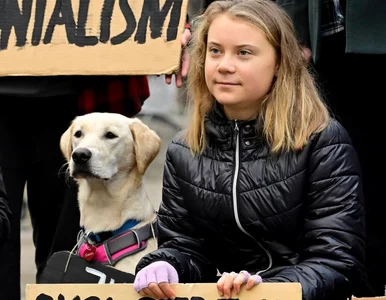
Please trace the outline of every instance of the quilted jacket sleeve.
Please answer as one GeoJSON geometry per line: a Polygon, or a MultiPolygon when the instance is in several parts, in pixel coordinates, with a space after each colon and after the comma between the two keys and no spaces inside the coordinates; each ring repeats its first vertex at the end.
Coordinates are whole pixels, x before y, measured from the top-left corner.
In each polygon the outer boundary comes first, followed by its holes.
{"type": "Polygon", "coordinates": [[[167,261],[175,267],[179,275],[180,283],[210,282],[215,280],[216,270],[205,257],[203,244],[202,240],[194,228],[188,212],[184,204],[185,200],[181,197],[180,190],[176,177],[174,160],[180,156],[181,146],[173,143],[168,147],[164,169],[163,182],[163,194],[158,216],[158,245],[159,249],[147,255],[138,263],[136,272],[155,261],[162,260],[167,261]]]}
{"type": "MultiPolygon", "coordinates": [[[[301,43],[310,47],[310,41],[309,18],[309,0],[275,0],[276,3],[284,9],[291,19],[294,25],[298,38],[301,43]]],[[[315,2],[320,0],[314,0],[315,2]]]]}
{"type": "Polygon", "coordinates": [[[8,240],[10,233],[10,228],[11,214],[7,201],[7,195],[6,193],[2,175],[0,168],[0,253],[4,243],[8,240]]]}
{"type": "Polygon", "coordinates": [[[287,268],[270,278],[265,279],[266,282],[301,282],[304,300],[346,299],[353,294],[353,288],[361,283],[364,272],[364,214],[362,188],[360,177],[360,168],[357,156],[346,131],[335,121],[313,140],[312,152],[309,162],[309,175],[308,198],[305,204],[305,217],[303,233],[303,245],[301,255],[301,263],[287,268]]]}

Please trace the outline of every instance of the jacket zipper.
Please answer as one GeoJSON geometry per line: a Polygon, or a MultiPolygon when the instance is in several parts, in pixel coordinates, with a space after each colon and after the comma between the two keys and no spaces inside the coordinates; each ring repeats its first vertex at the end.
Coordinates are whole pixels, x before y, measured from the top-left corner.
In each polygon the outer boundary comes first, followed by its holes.
{"type": "Polygon", "coordinates": [[[264,247],[250,234],[245,230],[241,224],[238,213],[238,204],[237,199],[238,201],[237,188],[238,178],[240,166],[240,136],[239,131],[238,122],[239,121],[235,120],[235,124],[234,131],[236,138],[235,162],[234,176],[232,189],[233,207],[235,220],[240,230],[245,234],[251,238],[263,249],[267,256],[269,261],[269,263],[268,267],[264,270],[258,271],[257,274],[267,271],[272,267],[272,257],[268,250],[264,247]]]}

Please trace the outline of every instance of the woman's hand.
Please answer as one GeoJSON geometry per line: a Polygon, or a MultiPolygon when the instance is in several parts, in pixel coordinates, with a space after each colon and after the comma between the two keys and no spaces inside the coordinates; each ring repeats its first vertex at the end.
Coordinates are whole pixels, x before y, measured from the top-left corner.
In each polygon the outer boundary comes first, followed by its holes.
{"type": "Polygon", "coordinates": [[[174,267],[168,263],[163,261],[157,261],[147,266],[138,272],[135,278],[134,283],[134,288],[141,296],[146,297],[151,297],[155,299],[175,299],[175,293],[171,287],[169,283],[178,283],[179,279],[178,274],[174,267]]]}
{"type": "MultiPolygon", "coordinates": [[[[187,50],[186,47],[191,38],[191,33],[189,29],[185,29],[181,39],[182,51],[181,61],[179,70],[178,71],[175,75],[175,82],[177,87],[181,87],[183,83],[183,78],[187,77],[189,66],[189,55],[187,50]]],[[[165,81],[167,84],[171,84],[172,80],[172,75],[165,75],[165,81]]]]}
{"type": "Polygon", "coordinates": [[[304,47],[303,46],[302,51],[303,56],[307,63],[309,63],[311,61],[312,57],[312,53],[311,49],[307,48],[309,47],[304,47]]]}
{"type": "Polygon", "coordinates": [[[262,282],[262,279],[260,275],[252,275],[246,271],[242,271],[239,273],[232,272],[230,273],[224,272],[222,276],[217,283],[217,288],[220,296],[223,297],[223,296],[227,299],[231,298],[233,290],[237,294],[239,294],[242,285],[246,283],[246,289],[249,290],[256,285],[262,282]]]}

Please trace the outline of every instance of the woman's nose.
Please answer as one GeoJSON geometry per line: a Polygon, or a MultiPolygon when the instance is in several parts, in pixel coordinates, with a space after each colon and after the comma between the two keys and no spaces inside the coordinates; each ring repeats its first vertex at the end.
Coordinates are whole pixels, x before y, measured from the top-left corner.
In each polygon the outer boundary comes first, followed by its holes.
{"type": "Polygon", "coordinates": [[[218,67],[218,71],[224,73],[222,72],[227,72],[231,73],[235,72],[236,68],[235,63],[233,57],[226,55],[224,55],[222,59],[220,61],[218,67]]]}

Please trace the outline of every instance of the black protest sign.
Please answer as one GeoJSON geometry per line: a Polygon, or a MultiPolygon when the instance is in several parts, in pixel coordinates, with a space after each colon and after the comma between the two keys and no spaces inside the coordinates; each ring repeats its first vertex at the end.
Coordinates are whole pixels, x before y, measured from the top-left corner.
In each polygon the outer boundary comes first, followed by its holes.
{"type": "Polygon", "coordinates": [[[178,69],[181,49],[180,41],[184,28],[188,0],[0,0],[0,61],[2,65],[0,75],[68,75],[72,74],[85,75],[162,74],[170,73],[178,69]]]}
{"type": "MultiPolygon", "coordinates": [[[[35,284],[31,285],[27,285],[26,292],[26,300],[124,300],[128,299],[135,300],[151,300],[151,298],[141,296],[134,291],[132,284],[35,284]]],[[[231,299],[246,300],[302,300],[301,284],[297,283],[262,283],[247,292],[243,287],[239,295],[233,295],[231,299]]],[[[172,286],[176,293],[176,300],[222,300],[223,298],[218,295],[216,284],[177,284],[172,286]]]]}

